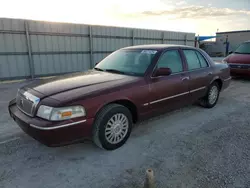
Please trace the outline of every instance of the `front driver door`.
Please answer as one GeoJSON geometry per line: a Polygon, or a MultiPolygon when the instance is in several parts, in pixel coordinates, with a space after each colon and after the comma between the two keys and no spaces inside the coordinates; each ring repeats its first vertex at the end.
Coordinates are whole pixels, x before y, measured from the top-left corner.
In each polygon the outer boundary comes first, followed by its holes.
{"type": "Polygon", "coordinates": [[[168,50],[164,52],[159,59],[155,68],[155,69],[160,68],[169,68],[172,70],[172,74],[168,76],[151,77],[149,85],[150,85],[150,100],[149,104],[152,110],[171,110],[177,108],[186,104],[189,102],[189,89],[188,85],[189,79],[188,75],[184,71],[184,67],[185,67],[180,55],[180,52],[177,48],[172,50],[168,50]]]}

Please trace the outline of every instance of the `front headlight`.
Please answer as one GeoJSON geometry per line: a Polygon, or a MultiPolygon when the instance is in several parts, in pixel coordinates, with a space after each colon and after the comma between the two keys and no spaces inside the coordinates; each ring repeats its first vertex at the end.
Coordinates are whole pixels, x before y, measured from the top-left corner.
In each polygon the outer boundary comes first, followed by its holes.
{"type": "Polygon", "coordinates": [[[81,117],[86,115],[85,109],[81,106],[73,106],[69,107],[55,108],[43,105],[41,105],[38,110],[37,115],[37,116],[48,120],[57,121],[70,119],[78,117],[81,117]]]}

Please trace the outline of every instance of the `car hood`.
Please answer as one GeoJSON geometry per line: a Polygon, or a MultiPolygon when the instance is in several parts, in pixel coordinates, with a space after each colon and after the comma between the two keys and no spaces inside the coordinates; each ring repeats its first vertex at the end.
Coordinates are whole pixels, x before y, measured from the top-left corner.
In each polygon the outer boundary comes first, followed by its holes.
{"type": "Polygon", "coordinates": [[[232,54],[226,58],[226,60],[228,63],[239,64],[250,64],[250,54],[240,54],[234,53],[232,54]]]}
{"type": "Polygon", "coordinates": [[[40,93],[41,94],[45,97],[50,96],[64,92],[76,89],[85,87],[86,88],[96,86],[95,90],[98,90],[98,86],[102,85],[102,87],[106,85],[104,84],[110,85],[112,81],[117,83],[117,82],[121,81],[122,84],[125,80],[131,81],[131,79],[135,79],[136,77],[118,74],[111,73],[92,70],[90,70],[90,71],[77,73],[69,74],[52,78],[46,79],[37,80],[26,86],[24,87],[28,90],[30,89],[40,93]]]}

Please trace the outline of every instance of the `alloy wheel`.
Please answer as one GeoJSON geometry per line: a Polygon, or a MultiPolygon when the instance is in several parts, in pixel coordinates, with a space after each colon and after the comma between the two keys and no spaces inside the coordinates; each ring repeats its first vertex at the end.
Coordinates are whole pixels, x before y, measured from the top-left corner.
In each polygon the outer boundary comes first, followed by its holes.
{"type": "Polygon", "coordinates": [[[218,97],[219,92],[218,87],[216,87],[215,85],[210,89],[208,99],[210,104],[214,104],[216,101],[218,97]]]}
{"type": "Polygon", "coordinates": [[[122,141],[126,135],[128,131],[129,127],[129,123],[128,119],[125,115],[121,113],[116,113],[118,114],[114,114],[108,121],[105,128],[105,137],[107,141],[111,144],[116,144],[122,141]]]}

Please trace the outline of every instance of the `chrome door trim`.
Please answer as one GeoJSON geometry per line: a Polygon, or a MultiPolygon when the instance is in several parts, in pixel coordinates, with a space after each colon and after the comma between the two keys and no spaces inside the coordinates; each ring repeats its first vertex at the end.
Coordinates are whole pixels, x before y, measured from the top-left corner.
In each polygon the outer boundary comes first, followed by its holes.
{"type": "Polygon", "coordinates": [[[208,87],[204,86],[187,92],[185,92],[175,95],[160,99],[153,101],[152,101],[148,103],[143,104],[143,106],[147,106],[153,104],[163,101],[167,100],[181,96],[191,93],[199,91],[207,88],[208,87]]]}
{"type": "Polygon", "coordinates": [[[232,79],[231,77],[228,78],[223,80],[224,82],[228,81],[232,79]]]}
{"type": "Polygon", "coordinates": [[[189,94],[189,92],[186,92],[182,93],[168,97],[153,101],[149,102],[149,104],[152,104],[157,103],[162,101],[167,100],[178,97],[184,95],[189,94]]]}
{"type": "Polygon", "coordinates": [[[191,93],[202,90],[206,88],[206,86],[205,86],[198,88],[190,91],[190,93],[191,93]]]}
{"type": "Polygon", "coordinates": [[[62,125],[55,126],[51,127],[43,127],[37,126],[33,124],[30,124],[31,127],[42,130],[52,130],[66,127],[82,123],[86,122],[86,120],[83,120],[75,122],[62,125]]]}

